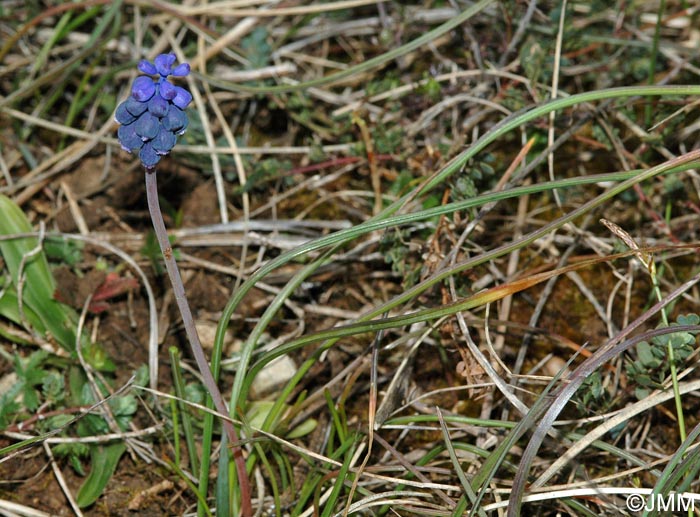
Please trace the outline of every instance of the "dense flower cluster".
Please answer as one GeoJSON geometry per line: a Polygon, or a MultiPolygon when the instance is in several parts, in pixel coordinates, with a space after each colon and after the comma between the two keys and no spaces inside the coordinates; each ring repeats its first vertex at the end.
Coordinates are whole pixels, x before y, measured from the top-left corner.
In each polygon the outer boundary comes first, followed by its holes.
{"type": "Polygon", "coordinates": [[[177,135],[183,134],[188,124],[188,120],[184,110],[193,98],[186,89],[174,85],[167,80],[168,76],[183,77],[190,73],[190,64],[183,63],[173,68],[176,57],[172,54],[160,54],[152,63],[143,59],[137,66],[140,71],[151,76],[158,75],[157,79],[143,75],[135,80],[129,97],[116,108],[115,119],[120,125],[118,132],[118,139],[123,149],[129,152],[138,151],[140,159],[145,167],[153,169],[162,156],[168,154],[175,144],[177,135]]]}

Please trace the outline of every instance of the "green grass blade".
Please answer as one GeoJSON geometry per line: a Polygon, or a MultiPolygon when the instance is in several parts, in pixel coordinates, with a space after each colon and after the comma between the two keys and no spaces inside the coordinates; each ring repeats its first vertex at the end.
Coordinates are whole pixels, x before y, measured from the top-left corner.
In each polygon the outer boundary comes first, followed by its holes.
{"type": "Polygon", "coordinates": [[[175,393],[179,400],[177,402],[180,411],[182,422],[182,427],[190,460],[190,464],[193,476],[197,477],[199,474],[199,464],[194,431],[190,414],[190,409],[186,404],[185,386],[181,371],[179,350],[175,347],[170,347],[169,349],[175,393]]]}
{"type": "MultiPolygon", "coordinates": [[[[649,497],[655,500],[656,496],[660,494],[668,499],[670,491],[698,464],[698,456],[700,456],[700,449],[696,448],[693,451],[684,461],[684,457],[689,449],[700,435],[700,425],[697,425],[686,438],[673,455],[656,483],[649,497]]],[[[653,517],[658,515],[658,511],[655,507],[651,512],[645,508],[642,517],[653,517]]]]}
{"type": "MultiPolygon", "coordinates": [[[[445,445],[457,476],[464,491],[464,495],[469,498],[469,501],[474,505],[476,501],[476,495],[461,466],[459,459],[456,454],[448,429],[442,414],[438,407],[437,414],[445,445]]],[[[477,507],[475,510],[480,517],[487,517],[483,509],[477,507]]]]}
{"type": "Polygon", "coordinates": [[[174,463],[180,465],[181,463],[180,429],[179,428],[179,410],[177,402],[175,399],[170,399],[169,402],[171,411],[172,419],[173,441],[174,455],[175,459],[174,463]]]}
{"type": "Polygon", "coordinates": [[[68,12],[63,14],[63,15],[55,25],[52,35],[45,43],[39,52],[34,62],[30,73],[33,75],[43,66],[47,59],[51,50],[57,42],[61,39],[64,29],[73,16],[73,12],[68,12]]]}
{"type": "MultiPolygon", "coordinates": [[[[215,494],[217,514],[224,515],[231,515],[232,502],[234,486],[235,466],[231,460],[226,433],[222,433],[221,438],[221,452],[218,459],[218,470],[215,488],[215,494]]],[[[201,495],[205,498],[205,493],[201,495]]]]}
{"type": "MultiPolygon", "coordinates": [[[[355,447],[348,447],[345,458],[339,471],[329,497],[325,503],[323,512],[321,517],[329,517],[333,514],[336,504],[345,485],[345,481],[348,475],[352,460],[354,455],[355,447]]],[[[355,436],[348,439],[351,443],[355,441],[355,436]]]]}

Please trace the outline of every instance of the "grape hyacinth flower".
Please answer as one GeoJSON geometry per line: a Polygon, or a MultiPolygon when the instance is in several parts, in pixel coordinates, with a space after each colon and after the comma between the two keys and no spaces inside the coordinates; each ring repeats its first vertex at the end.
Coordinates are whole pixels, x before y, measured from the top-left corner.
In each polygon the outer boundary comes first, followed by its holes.
{"type": "MultiPolygon", "coordinates": [[[[184,328],[203,383],[210,395],[217,412],[223,417],[222,423],[236,468],[240,491],[240,517],[252,516],[251,490],[244,457],[237,431],[232,421],[226,417],[229,413],[229,409],[219,389],[198,335],[193,315],[187,299],[183,283],[159,205],[156,166],[161,157],[169,153],[175,145],[178,135],[184,134],[189,121],[184,111],[193,98],[187,90],[168,81],[168,76],[183,77],[191,73],[189,64],[183,63],[173,68],[176,58],[175,54],[161,54],[155,58],[153,63],[142,59],[137,68],[145,74],[136,78],[129,97],[116,108],[115,119],[119,123],[118,138],[122,148],[129,152],[137,151],[145,170],[146,197],[156,236],[173,289],[174,296],[182,317],[184,328]]],[[[158,362],[157,348],[149,351],[149,363],[152,387],[156,389],[158,362]]],[[[200,491],[206,495],[208,482],[208,468],[202,467],[200,474],[200,491]]],[[[208,460],[202,461],[202,465],[208,465],[208,460]]],[[[200,514],[205,511],[200,508],[200,514]]]]}
{"type": "Polygon", "coordinates": [[[158,75],[157,79],[144,75],[139,76],[133,84],[130,96],[116,108],[115,119],[119,123],[118,138],[122,148],[129,152],[138,152],[143,165],[148,169],[155,167],[161,157],[169,153],[176,143],[177,137],[185,132],[189,121],[184,110],[193,98],[187,90],[168,81],[168,76],[185,77],[190,73],[190,64],[183,63],[173,68],[176,58],[174,54],[161,54],[156,57],[153,63],[143,59],[138,65],[138,70],[151,76],[158,75]]]}

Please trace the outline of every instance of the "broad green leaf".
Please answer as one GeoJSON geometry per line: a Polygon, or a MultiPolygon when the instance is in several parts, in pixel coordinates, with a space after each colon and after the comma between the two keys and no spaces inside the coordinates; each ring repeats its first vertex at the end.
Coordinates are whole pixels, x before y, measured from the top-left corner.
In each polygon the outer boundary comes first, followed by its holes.
{"type": "MultiPolygon", "coordinates": [[[[26,317],[39,333],[47,331],[68,351],[74,350],[76,337],[75,332],[75,323],[78,317],[73,310],[53,299],[56,284],[49,268],[49,264],[43,251],[35,252],[38,248],[38,239],[32,236],[0,241],[0,252],[10,273],[16,294],[20,279],[20,272],[25,278],[22,297],[26,317]],[[30,311],[37,315],[33,322],[29,317],[30,311]],[[23,259],[25,260],[23,270],[21,267],[23,259]],[[37,326],[37,320],[42,323],[37,326]]],[[[17,205],[6,196],[0,195],[0,235],[7,236],[33,232],[33,230],[25,215],[17,205]]],[[[15,312],[14,318],[18,318],[19,313],[15,312]]],[[[9,313],[7,319],[13,319],[9,313]]]]}
{"type": "Polygon", "coordinates": [[[78,492],[76,499],[77,503],[80,508],[88,507],[98,499],[112,476],[120,459],[126,448],[123,442],[119,442],[104,446],[98,446],[96,445],[91,447],[91,468],[90,473],[78,492]]]}
{"type": "MultiPolygon", "coordinates": [[[[20,314],[16,292],[13,286],[8,286],[4,291],[0,299],[0,315],[19,326],[23,323],[20,314]]],[[[44,335],[46,331],[43,321],[41,319],[32,308],[25,305],[23,309],[25,320],[39,334],[44,335]]],[[[0,334],[13,342],[24,343],[27,342],[17,335],[8,331],[0,330],[0,334]]]]}

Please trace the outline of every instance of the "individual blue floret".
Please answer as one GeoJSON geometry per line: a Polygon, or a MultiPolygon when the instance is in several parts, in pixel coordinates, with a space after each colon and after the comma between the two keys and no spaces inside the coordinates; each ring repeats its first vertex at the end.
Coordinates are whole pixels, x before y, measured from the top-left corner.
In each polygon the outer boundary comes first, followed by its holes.
{"type": "Polygon", "coordinates": [[[176,138],[175,134],[169,131],[161,131],[151,142],[153,148],[156,153],[160,155],[164,155],[169,153],[174,146],[176,142],[176,138]]]}
{"type": "Polygon", "coordinates": [[[156,68],[153,64],[146,60],[142,60],[138,63],[137,67],[140,71],[146,74],[151,75],[155,75],[158,73],[156,68]]]}
{"type": "Polygon", "coordinates": [[[139,76],[134,82],[132,89],[132,94],[133,98],[139,102],[144,102],[149,100],[155,93],[156,89],[156,85],[151,78],[144,76],[139,76]]]}
{"type": "Polygon", "coordinates": [[[152,63],[144,59],[138,63],[138,69],[147,75],[138,76],[132,86],[131,95],[116,108],[115,119],[121,125],[118,131],[118,137],[121,147],[129,152],[138,151],[140,159],[145,167],[153,169],[162,156],[168,154],[174,146],[178,136],[184,133],[189,122],[184,110],[192,100],[192,95],[185,89],[168,82],[168,76],[181,77],[187,76],[190,71],[190,64],[183,63],[173,68],[176,58],[174,54],[160,54],[152,63]]]}
{"type": "Polygon", "coordinates": [[[158,94],[155,94],[148,102],[148,109],[153,116],[160,118],[162,118],[166,116],[169,110],[170,102],[162,97],[158,94]]]}
{"type": "Polygon", "coordinates": [[[125,125],[130,124],[135,121],[137,117],[130,112],[126,106],[126,101],[118,106],[115,115],[115,120],[119,123],[125,125]]]}
{"type": "Polygon", "coordinates": [[[170,101],[176,96],[177,92],[176,87],[169,82],[163,81],[160,85],[159,93],[161,97],[165,99],[170,101]]]}
{"type": "Polygon", "coordinates": [[[184,111],[175,106],[171,106],[167,116],[162,119],[162,123],[164,128],[178,135],[180,135],[184,133],[188,124],[188,118],[184,111]]]}
{"type": "Polygon", "coordinates": [[[184,110],[189,104],[192,100],[192,95],[188,91],[183,88],[175,86],[176,94],[172,101],[177,107],[184,110]]]}
{"type": "Polygon", "coordinates": [[[146,111],[147,107],[147,102],[141,102],[137,100],[131,95],[122,105],[133,115],[137,117],[146,111]]]}
{"type": "Polygon", "coordinates": [[[174,63],[176,58],[174,54],[161,54],[154,59],[154,64],[158,74],[159,74],[164,78],[171,74],[172,66],[174,63]]]}
{"type": "Polygon", "coordinates": [[[151,142],[147,142],[142,147],[139,152],[139,157],[145,167],[149,168],[153,168],[159,162],[161,155],[157,154],[152,145],[151,142]]]}
{"type": "Polygon", "coordinates": [[[133,124],[135,127],[135,132],[141,137],[144,142],[151,140],[157,136],[160,131],[165,129],[162,126],[160,119],[149,112],[146,112],[138,118],[133,124]]]}
{"type": "Polygon", "coordinates": [[[118,130],[118,138],[123,149],[130,152],[140,149],[143,145],[144,142],[140,136],[135,133],[135,124],[121,125],[118,130]]]}

